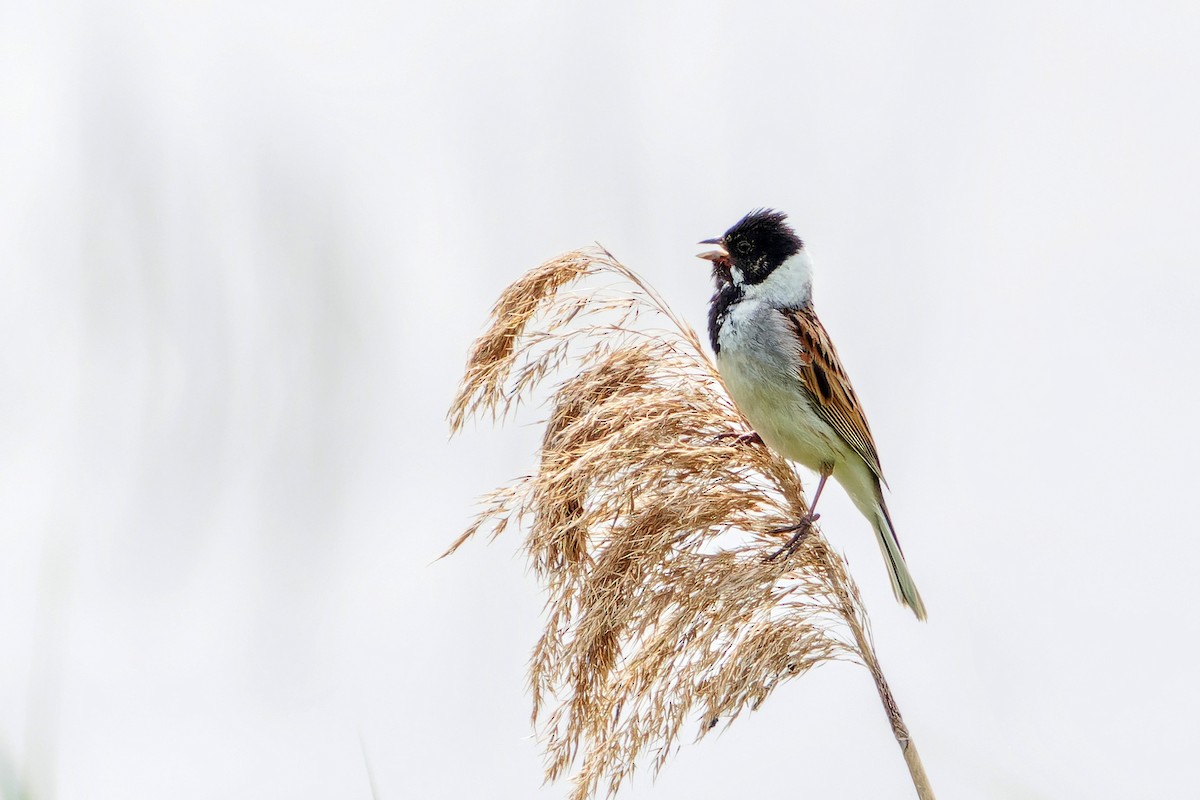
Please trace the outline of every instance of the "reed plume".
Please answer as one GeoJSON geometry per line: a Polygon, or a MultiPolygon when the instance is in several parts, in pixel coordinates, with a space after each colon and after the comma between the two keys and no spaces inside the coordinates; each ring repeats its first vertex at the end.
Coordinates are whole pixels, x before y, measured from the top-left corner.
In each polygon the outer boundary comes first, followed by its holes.
{"type": "Polygon", "coordinates": [[[793,523],[808,511],[800,479],[791,464],[758,442],[734,406],[693,330],[673,313],[656,292],[603,248],[567,253],[532,270],[504,291],[492,310],[490,325],[473,345],[461,387],[448,416],[453,433],[472,417],[506,418],[542,384],[554,382],[537,471],[487,495],[482,512],[446,554],[480,531],[496,536],[512,524],[525,526],[527,555],[548,595],[545,631],[534,648],[530,668],[534,723],[543,736],[547,780],[556,780],[574,768],[572,800],[614,793],[641,762],[657,775],[691,723],[698,738],[762,704],[783,682],[829,660],[853,661],[869,669],[921,799],[934,797],[920,761],[876,659],[867,614],[844,562],[815,527],[791,557],[766,561],[788,536],[771,531],[793,523]]]}

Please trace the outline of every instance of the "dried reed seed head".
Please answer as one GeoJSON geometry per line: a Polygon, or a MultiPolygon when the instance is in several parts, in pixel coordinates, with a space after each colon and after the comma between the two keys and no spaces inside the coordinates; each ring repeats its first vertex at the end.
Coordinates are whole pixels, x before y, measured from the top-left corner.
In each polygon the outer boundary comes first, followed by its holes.
{"type": "Polygon", "coordinates": [[[578,460],[578,451],[599,436],[602,426],[581,427],[580,421],[615,397],[638,390],[649,380],[651,373],[651,354],[642,350],[631,349],[614,352],[594,367],[585,370],[565,384],[557,393],[553,412],[548,422],[543,440],[540,476],[547,478],[540,488],[543,499],[535,501],[535,529],[543,532],[538,550],[533,553],[535,566],[542,572],[551,569],[562,569],[568,564],[579,565],[586,553],[587,523],[584,517],[587,488],[586,480],[570,472],[569,467],[578,460]],[[562,433],[571,427],[574,435],[564,442],[562,433]]]}
{"type": "Polygon", "coordinates": [[[648,752],[656,771],[674,747],[689,716],[698,720],[702,737],[717,719],[731,720],[757,706],[783,681],[830,659],[860,657],[854,638],[839,633],[847,626],[866,626],[856,592],[841,562],[815,530],[792,557],[769,563],[762,556],[779,543],[771,528],[791,522],[807,510],[799,479],[790,464],[766,448],[737,438],[750,431],[729,400],[692,330],[678,321],[651,288],[605,252],[580,252],[549,261],[507,288],[493,310],[491,325],[475,344],[449,420],[455,431],[474,413],[506,413],[516,401],[566,365],[575,373],[554,390],[537,473],[493,495],[466,537],[488,524],[496,534],[511,520],[528,520],[526,547],[548,593],[545,630],[530,660],[535,719],[543,722],[547,779],[555,779],[583,755],[572,796],[581,800],[604,786],[612,794],[648,752]],[[602,273],[618,276],[630,287],[625,293],[566,294],[567,284],[602,273]],[[651,337],[643,333],[647,317],[669,327],[651,337]]]}
{"type": "Polygon", "coordinates": [[[572,252],[547,262],[526,274],[504,290],[491,311],[491,326],[473,343],[461,388],[448,414],[452,431],[459,431],[467,418],[482,408],[494,409],[500,391],[512,366],[512,358],[518,341],[530,320],[552,300],[560,288],[587,273],[594,259],[581,252],[572,252]]]}

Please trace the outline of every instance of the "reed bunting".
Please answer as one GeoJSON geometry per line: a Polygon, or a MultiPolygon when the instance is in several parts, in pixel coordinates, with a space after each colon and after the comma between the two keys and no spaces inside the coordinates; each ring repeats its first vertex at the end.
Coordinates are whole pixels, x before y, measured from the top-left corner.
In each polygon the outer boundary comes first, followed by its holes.
{"type": "Polygon", "coordinates": [[[701,242],[714,247],[698,256],[712,262],[716,289],[709,310],[709,335],[720,373],[734,402],[765,444],[787,458],[815,471],[821,476],[807,515],[797,524],[778,532],[795,532],[790,541],[769,558],[791,555],[817,517],[814,511],[828,476],[833,475],[874,528],[897,599],[924,621],[927,613],[904,559],[881,489],[885,483],[875,445],[864,412],[830,339],[812,306],[812,263],[803,243],[789,226],[784,214],[771,210],[756,210],[744,217],[719,238],[701,242]]]}

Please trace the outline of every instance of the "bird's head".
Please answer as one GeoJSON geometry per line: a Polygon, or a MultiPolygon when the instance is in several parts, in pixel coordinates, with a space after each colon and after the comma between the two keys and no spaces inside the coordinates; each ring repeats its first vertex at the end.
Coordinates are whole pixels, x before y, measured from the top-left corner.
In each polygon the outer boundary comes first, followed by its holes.
{"type": "Polygon", "coordinates": [[[714,245],[711,249],[699,254],[700,258],[711,261],[714,266],[714,273],[719,283],[723,279],[736,285],[756,285],[762,283],[778,268],[803,249],[803,243],[788,224],[786,214],[768,209],[759,209],[749,213],[718,238],[705,240],[701,244],[714,245]]]}

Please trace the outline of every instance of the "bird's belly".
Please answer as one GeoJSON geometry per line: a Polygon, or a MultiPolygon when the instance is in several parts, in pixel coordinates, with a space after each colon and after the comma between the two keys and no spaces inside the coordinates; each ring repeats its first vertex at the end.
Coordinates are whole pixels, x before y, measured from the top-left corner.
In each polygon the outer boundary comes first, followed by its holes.
{"type": "Polygon", "coordinates": [[[719,371],[735,404],[766,444],[780,454],[815,471],[821,471],[827,465],[831,466],[845,459],[844,446],[834,430],[817,415],[805,390],[796,376],[780,369],[780,365],[723,348],[717,359],[719,371]]]}

